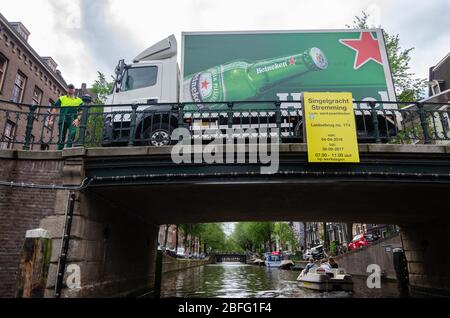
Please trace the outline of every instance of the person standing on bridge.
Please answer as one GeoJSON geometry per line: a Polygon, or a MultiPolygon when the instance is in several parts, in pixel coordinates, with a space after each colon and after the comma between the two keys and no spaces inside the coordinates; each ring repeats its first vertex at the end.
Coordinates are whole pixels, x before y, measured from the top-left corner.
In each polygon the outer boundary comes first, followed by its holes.
{"type": "Polygon", "coordinates": [[[77,130],[81,122],[81,115],[80,106],[82,106],[83,102],[82,98],[75,97],[75,86],[71,83],[68,87],[68,94],[59,98],[54,104],[55,108],[52,112],[52,115],[49,121],[49,127],[53,128],[54,124],[53,119],[56,114],[60,109],[60,113],[58,125],[59,130],[58,133],[58,139],[57,150],[63,150],[64,146],[66,142],[66,136],[68,133],[67,147],[71,148],[76,136],[77,130]]]}

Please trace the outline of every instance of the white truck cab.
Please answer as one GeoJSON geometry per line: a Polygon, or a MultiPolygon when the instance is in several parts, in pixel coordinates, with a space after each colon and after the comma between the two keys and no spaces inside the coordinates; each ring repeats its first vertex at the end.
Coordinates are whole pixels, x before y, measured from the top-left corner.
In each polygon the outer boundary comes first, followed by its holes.
{"type": "Polygon", "coordinates": [[[179,81],[179,69],[177,59],[177,42],[175,36],[173,35],[146,49],[134,59],[132,64],[126,65],[122,59],[116,69],[116,79],[113,92],[108,98],[107,105],[133,104],[170,103],[178,103],[179,81]]]}
{"type": "Polygon", "coordinates": [[[180,73],[177,58],[177,39],[172,35],[145,50],[134,59],[132,64],[126,64],[124,60],[119,61],[115,71],[116,75],[112,93],[107,98],[106,105],[116,105],[104,107],[105,118],[104,128],[103,145],[108,146],[116,144],[130,144],[131,116],[132,105],[138,105],[137,127],[133,128],[134,134],[141,145],[164,146],[170,144],[170,136],[178,121],[177,114],[171,112],[172,107],[170,103],[177,104],[179,99],[179,79],[180,73]]]}

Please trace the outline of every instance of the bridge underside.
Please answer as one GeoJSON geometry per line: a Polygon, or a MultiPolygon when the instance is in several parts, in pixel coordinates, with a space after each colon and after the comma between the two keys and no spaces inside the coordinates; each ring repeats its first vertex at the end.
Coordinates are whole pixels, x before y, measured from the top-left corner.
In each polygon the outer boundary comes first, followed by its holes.
{"type": "Polygon", "coordinates": [[[287,220],[292,221],[328,221],[373,223],[414,224],[447,216],[450,181],[450,147],[440,146],[400,145],[360,145],[361,164],[308,164],[306,145],[282,145],[279,158],[279,172],[274,175],[261,175],[261,164],[217,164],[213,165],[191,164],[178,165],[172,162],[170,152],[171,148],[126,150],[118,149],[87,151],[84,161],[86,175],[95,179],[86,191],[86,195],[97,195],[142,215],[151,222],[157,224],[176,223],[259,221],[287,220]]]}
{"type": "Polygon", "coordinates": [[[287,182],[234,183],[200,182],[194,184],[176,185],[132,186],[117,188],[109,187],[91,189],[84,194],[88,195],[99,196],[143,216],[151,223],[162,224],[252,221],[273,221],[277,220],[302,221],[313,221],[396,224],[402,225],[413,224],[448,217],[448,196],[449,186],[445,184],[427,183],[377,182],[363,181],[355,182],[335,180],[336,181],[291,180],[287,182]]]}

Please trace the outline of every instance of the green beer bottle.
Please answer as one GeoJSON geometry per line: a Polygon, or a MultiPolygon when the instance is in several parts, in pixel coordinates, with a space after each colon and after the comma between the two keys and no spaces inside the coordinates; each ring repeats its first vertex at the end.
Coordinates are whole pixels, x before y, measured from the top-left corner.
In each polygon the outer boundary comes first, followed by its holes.
{"type": "MultiPolygon", "coordinates": [[[[213,104],[205,105],[201,103],[208,102],[242,101],[254,98],[269,88],[274,86],[282,81],[314,71],[325,70],[328,66],[328,62],[326,57],[320,49],[314,47],[305,51],[301,54],[261,61],[251,64],[244,61],[238,61],[214,67],[210,69],[187,77],[184,82],[184,101],[197,103],[195,109],[225,109],[228,105],[220,104],[213,104]]],[[[192,109],[190,104],[186,109],[192,109]]]]}

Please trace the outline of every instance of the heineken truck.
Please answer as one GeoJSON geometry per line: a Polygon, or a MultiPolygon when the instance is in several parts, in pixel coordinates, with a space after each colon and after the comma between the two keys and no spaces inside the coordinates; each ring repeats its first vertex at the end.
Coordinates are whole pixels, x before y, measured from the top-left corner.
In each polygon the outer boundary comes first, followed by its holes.
{"type": "Polygon", "coordinates": [[[171,144],[171,132],[180,126],[187,127],[194,137],[199,132],[214,129],[223,131],[228,128],[255,129],[281,127],[281,138],[286,139],[303,139],[301,100],[302,92],[351,92],[355,101],[355,108],[363,110],[357,114],[357,127],[365,137],[372,122],[364,117],[370,101],[395,101],[396,98],[382,29],[360,30],[348,29],[342,30],[228,32],[206,32],[182,33],[181,64],[178,64],[178,48],[175,36],[171,36],[145,50],[127,65],[122,59],[116,68],[116,77],[112,94],[108,98],[105,113],[106,117],[103,141],[104,145],[129,144],[130,133],[137,144],[163,146],[171,144]],[[133,106],[135,111],[135,122],[132,113],[133,106]],[[277,107],[282,110],[277,113],[277,107]]]}

